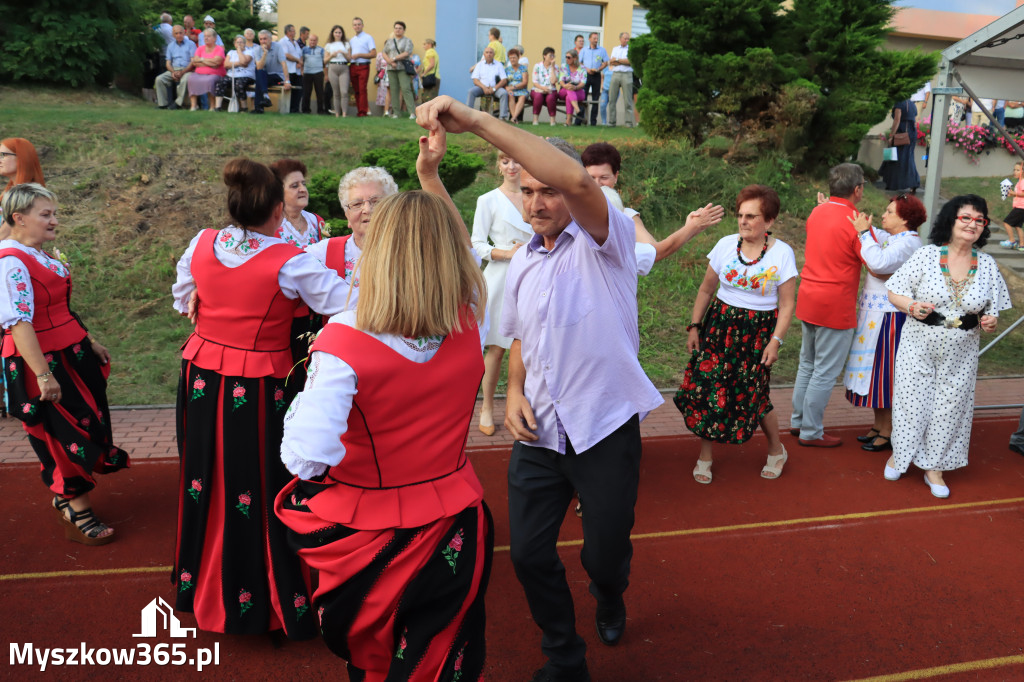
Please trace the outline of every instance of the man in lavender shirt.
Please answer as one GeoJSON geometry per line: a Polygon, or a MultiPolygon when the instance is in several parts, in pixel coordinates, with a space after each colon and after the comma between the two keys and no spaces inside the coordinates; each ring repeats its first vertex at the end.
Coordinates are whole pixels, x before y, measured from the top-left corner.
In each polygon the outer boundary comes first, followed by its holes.
{"type": "Polygon", "coordinates": [[[637,280],[633,222],[611,207],[598,185],[591,180],[571,147],[562,150],[575,157],[568,162],[546,141],[443,96],[416,108],[417,122],[429,131],[472,132],[520,162],[524,215],[536,234],[510,261],[500,330],[514,339],[510,350],[509,382],[505,425],[516,438],[509,467],[509,507],[512,560],[535,621],[543,631],[542,648],[549,662],[532,677],[536,681],[588,681],[584,641],[576,632],[573,600],[556,547],[559,529],[575,490],[593,503],[584,515],[582,563],[591,579],[590,590],[596,599],[596,622],[599,639],[612,646],[622,637],[626,615],[623,594],[628,584],[632,548],[629,536],[634,520],[641,452],[639,421],[664,401],[639,365],[636,292],[637,280]]]}

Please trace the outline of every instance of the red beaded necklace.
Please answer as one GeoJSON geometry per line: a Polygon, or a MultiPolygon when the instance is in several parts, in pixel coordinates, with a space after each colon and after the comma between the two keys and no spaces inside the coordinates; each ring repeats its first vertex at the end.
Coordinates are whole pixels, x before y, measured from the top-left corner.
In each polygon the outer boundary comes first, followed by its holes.
{"type": "Polygon", "coordinates": [[[764,244],[758,257],[752,261],[748,262],[744,260],[742,253],[742,247],[743,241],[742,237],[738,237],[737,248],[736,246],[737,257],[740,263],[745,266],[751,266],[756,264],[762,260],[765,255],[768,248],[768,237],[770,233],[766,231],[764,239],[764,244]]]}

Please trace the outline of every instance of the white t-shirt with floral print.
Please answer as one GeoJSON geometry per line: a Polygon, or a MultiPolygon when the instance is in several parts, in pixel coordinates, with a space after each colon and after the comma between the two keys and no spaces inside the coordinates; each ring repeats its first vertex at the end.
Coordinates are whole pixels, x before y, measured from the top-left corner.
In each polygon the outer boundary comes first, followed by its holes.
{"type": "Polygon", "coordinates": [[[754,265],[743,265],[737,257],[737,245],[738,235],[733,234],[722,238],[708,255],[709,265],[719,276],[720,285],[716,294],[719,299],[730,306],[751,310],[770,311],[777,307],[778,297],[777,288],[783,283],[798,276],[793,250],[790,246],[778,240],[766,251],[764,257],[754,265]]]}

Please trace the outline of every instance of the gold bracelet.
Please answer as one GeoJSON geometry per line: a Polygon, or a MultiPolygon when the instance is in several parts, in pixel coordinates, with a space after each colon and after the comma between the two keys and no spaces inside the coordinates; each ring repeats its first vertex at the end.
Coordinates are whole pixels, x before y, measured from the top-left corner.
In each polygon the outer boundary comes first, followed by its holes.
{"type": "Polygon", "coordinates": [[[47,371],[46,373],[37,375],[35,376],[39,379],[42,379],[45,384],[49,381],[49,377],[52,376],[52,371],[47,371]]]}

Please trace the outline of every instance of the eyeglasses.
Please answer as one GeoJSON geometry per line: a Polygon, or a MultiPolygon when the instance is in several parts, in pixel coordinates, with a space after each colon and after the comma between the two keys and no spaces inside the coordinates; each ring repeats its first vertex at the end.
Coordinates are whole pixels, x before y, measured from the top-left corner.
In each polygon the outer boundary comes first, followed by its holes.
{"type": "Polygon", "coordinates": [[[901,193],[893,197],[893,201],[902,201],[907,199],[909,195],[906,193],[901,193]]]}
{"type": "Polygon", "coordinates": [[[371,209],[380,202],[383,197],[378,196],[374,196],[364,200],[357,200],[346,205],[346,210],[356,212],[366,209],[371,209]]]}
{"type": "Polygon", "coordinates": [[[747,214],[737,213],[736,215],[737,219],[742,220],[752,221],[762,216],[762,214],[747,214]]]}
{"type": "Polygon", "coordinates": [[[969,215],[964,214],[957,216],[957,220],[962,224],[966,226],[972,224],[982,227],[986,227],[989,223],[988,219],[983,217],[975,218],[969,215]]]}
{"type": "Polygon", "coordinates": [[[0,152],[0,158],[13,157],[17,157],[16,153],[10,152],[0,152]]]}
{"type": "Polygon", "coordinates": [[[576,59],[576,57],[572,55],[566,55],[566,58],[567,60],[572,59],[576,59]]]}

